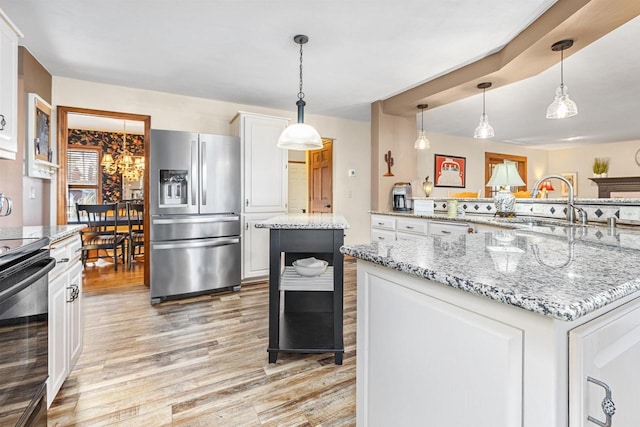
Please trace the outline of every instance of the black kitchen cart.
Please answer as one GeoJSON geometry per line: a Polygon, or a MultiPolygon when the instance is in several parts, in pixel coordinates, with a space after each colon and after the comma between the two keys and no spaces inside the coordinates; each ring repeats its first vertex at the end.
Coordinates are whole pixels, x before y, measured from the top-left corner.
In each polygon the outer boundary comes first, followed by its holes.
{"type": "Polygon", "coordinates": [[[331,214],[290,214],[271,218],[255,227],[270,228],[269,318],[269,363],[275,363],[279,352],[298,353],[334,353],[336,365],[342,364],[344,350],[343,335],[343,256],[339,250],[344,241],[344,229],[348,228],[348,223],[341,215],[331,214]],[[329,266],[321,276],[309,278],[299,276],[291,265],[296,259],[313,257],[327,261],[329,266]]]}

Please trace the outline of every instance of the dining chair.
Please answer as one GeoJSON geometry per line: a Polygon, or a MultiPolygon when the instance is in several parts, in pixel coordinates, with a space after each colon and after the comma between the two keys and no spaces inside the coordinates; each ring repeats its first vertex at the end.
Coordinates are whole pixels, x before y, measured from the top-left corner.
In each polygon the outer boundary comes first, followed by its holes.
{"type": "Polygon", "coordinates": [[[143,255],[144,243],[144,224],[143,220],[144,216],[144,205],[140,202],[127,202],[128,209],[127,214],[129,230],[128,236],[129,240],[128,244],[129,262],[129,269],[132,269],[132,264],[136,255],[143,255]]]}
{"type": "Polygon", "coordinates": [[[119,217],[117,203],[109,203],[105,204],[94,204],[88,205],[80,204],[76,204],[78,223],[83,223],[88,226],[80,232],[82,240],[82,258],[83,268],[86,264],[90,251],[95,250],[97,258],[113,257],[114,263],[114,269],[117,271],[119,256],[124,266],[126,256],[126,252],[125,248],[126,236],[118,232],[119,217]],[[106,250],[107,256],[100,256],[100,250],[106,250]],[[109,250],[113,251],[113,255],[109,255],[109,250]]]}

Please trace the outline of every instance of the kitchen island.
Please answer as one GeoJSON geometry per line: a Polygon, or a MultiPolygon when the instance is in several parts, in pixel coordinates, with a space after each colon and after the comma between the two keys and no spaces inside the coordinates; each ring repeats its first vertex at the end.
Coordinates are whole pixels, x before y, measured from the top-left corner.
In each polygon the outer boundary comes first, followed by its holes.
{"type": "Polygon", "coordinates": [[[382,242],[341,248],[343,253],[358,258],[357,425],[370,426],[399,425],[571,427],[596,425],[588,417],[606,423],[608,416],[616,426],[640,425],[640,370],[637,363],[640,353],[640,253],[629,242],[640,242],[640,233],[631,229],[612,231],[606,228],[547,224],[535,222],[484,233],[428,235],[416,240],[382,242]],[[613,417],[606,386],[617,409],[613,417]]]}
{"type": "Polygon", "coordinates": [[[344,240],[344,230],[350,226],[342,215],[330,213],[319,213],[315,214],[292,214],[276,216],[256,225],[257,228],[270,228],[269,315],[269,363],[276,363],[278,352],[301,353],[334,353],[335,364],[342,364],[344,350],[343,335],[343,255],[339,252],[344,240]],[[297,260],[310,257],[328,262],[327,271],[318,277],[301,277],[294,271],[292,264],[297,260]]]}

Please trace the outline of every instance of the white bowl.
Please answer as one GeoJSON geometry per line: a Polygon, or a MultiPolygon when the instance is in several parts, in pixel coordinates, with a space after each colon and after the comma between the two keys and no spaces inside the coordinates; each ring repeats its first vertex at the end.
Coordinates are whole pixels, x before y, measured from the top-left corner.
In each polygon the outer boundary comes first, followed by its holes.
{"type": "Polygon", "coordinates": [[[323,260],[318,260],[314,258],[307,258],[305,259],[300,259],[293,262],[292,264],[295,270],[300,276],[309,277],[313,277],[320,276],[326,269],[328,265],[328,262],[323,260]]]}

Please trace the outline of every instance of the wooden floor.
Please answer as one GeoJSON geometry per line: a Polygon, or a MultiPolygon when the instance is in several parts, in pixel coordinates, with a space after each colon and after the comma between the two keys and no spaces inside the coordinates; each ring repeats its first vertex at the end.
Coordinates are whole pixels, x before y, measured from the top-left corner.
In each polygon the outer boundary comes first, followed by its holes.
{"type": "Polygon", "coordinates": [[[345,352],[343,366],[334,365],[333,354],[310,355],[280,354],[276,365],[267,362],[268,324],[268,283],[244,285],[239,293],[227,292],[150,306],[148,288],[141,285],[142,263],[136,263],[131,271],[120,269],[114,274],[112,265],[105,267],[88,265],[85,271],[84,313],[85,325],[83,354],[49,410],[49,426],[92,426],[115,425],[143,427],[150,426],[355,426],[355,359],[356,315],[355,264],[352,259],[345,263],[344,326],[345,352]]]}

